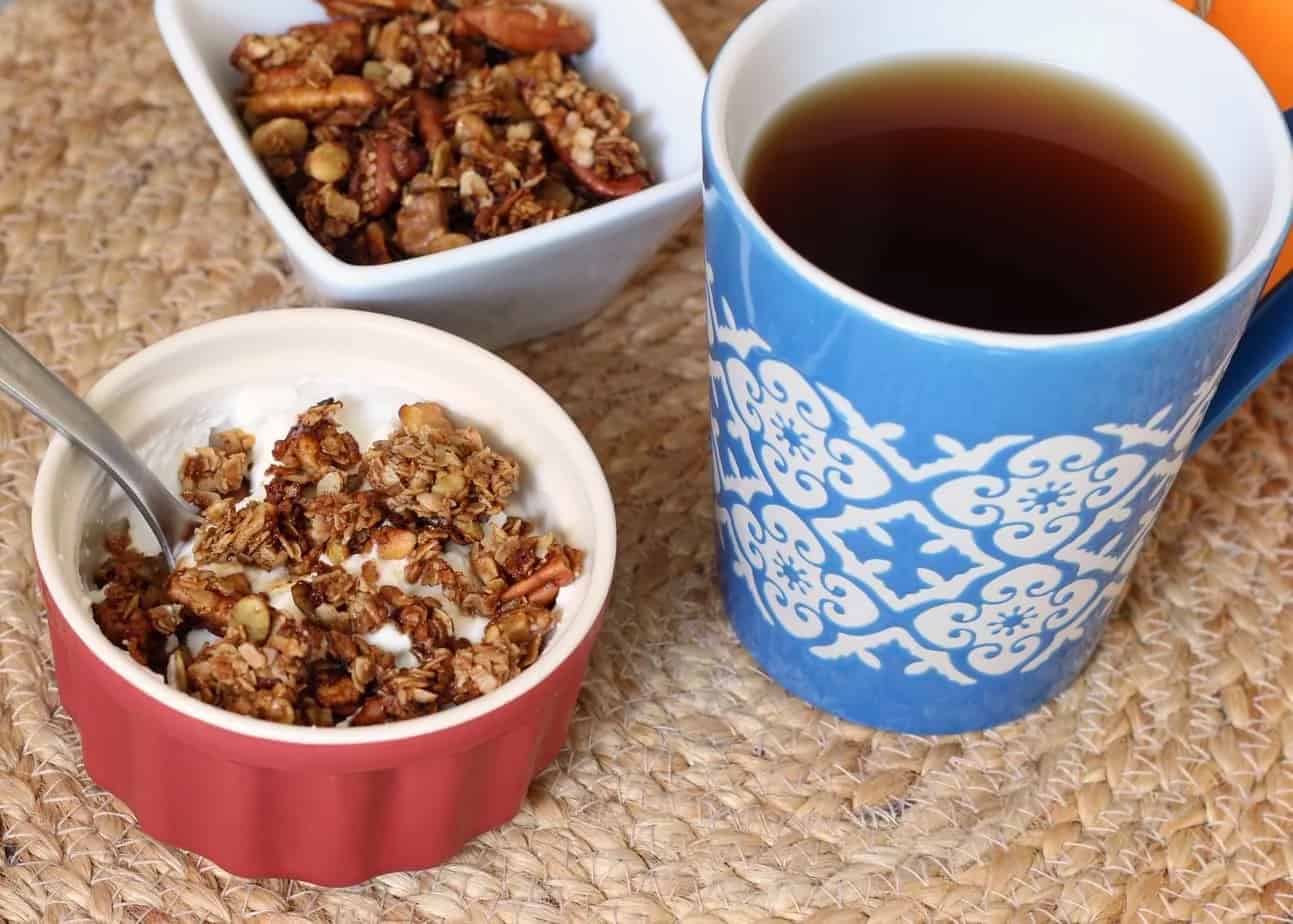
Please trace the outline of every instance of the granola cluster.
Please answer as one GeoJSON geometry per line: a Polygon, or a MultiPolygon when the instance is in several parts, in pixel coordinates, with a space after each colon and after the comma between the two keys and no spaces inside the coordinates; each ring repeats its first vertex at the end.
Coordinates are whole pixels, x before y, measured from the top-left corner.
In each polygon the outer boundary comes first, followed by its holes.
{"type": "MultiPolygon", "coordinates": [[[[132,547],[128,531],[114,531],[106,539],[107,558],[94,576],[102,596],[93,606],[94,618],[108,638],[180,691],[233,712],[287,724],[367,725],[427,715],[491,692],[534,662],[559,617],[554,607],[559,589],[577,579],[583,554],[505,511],[520,476],[516,461],[490,448],[474,428],[457,426],[437,403],[402,406],[397,430],[364,450],[336,420],[342,404],[328,399],[304,411],[284,438],[275,443],[262,498],[250,495],[253,436],[238,429],[213,434],[209,445],[188,451],[178,468],[182,496],[203,511],[191,554],[169,573],[161,556],[145,556],[132,547]],[[408,648],[397,656],[377,642],[390,629],[408,648]],[[476,642],[461,635],[458,622],[484,624],[476,642]]],[[[278,52],[286,59],[297,53],[290,47],[278,52]]]]}
{"type": "Polygon", "coordinates": [[[628,133],[630,115],[614,95],[588,86],[568,59],[592,45],[592,30],[568,10],[537,0],[320,0],[333,21],[301,25],[281,35],[244,35],[230,60],[246,79],[240,102],[253,147],[304,224],[324,247],[349,263],[374,264],[439,252],[543,223],[647,187],[652,179],[637,142],[628,133]]]}

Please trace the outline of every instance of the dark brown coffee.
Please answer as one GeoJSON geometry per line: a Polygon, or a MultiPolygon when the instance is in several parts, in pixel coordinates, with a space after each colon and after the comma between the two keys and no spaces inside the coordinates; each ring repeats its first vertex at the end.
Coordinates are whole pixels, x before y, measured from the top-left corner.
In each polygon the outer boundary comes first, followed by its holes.
{"type": "Polygon", "coordinates": [[[1058,70],[1004,61],[941,58],[910,61],[852,72],[809,89],[779,112],[762,132],[749,159],[746,188],[757,211],[790,246],[830,275],[876,299],[924,316],[958,325],[1005,332],[1056,333],[1087,331],[1133,322],[1172,308],[1206,289],[1226,272],[1230,233],[1222,196],[1208,168],[1177,134],[1131,101],[1058,70]]]}

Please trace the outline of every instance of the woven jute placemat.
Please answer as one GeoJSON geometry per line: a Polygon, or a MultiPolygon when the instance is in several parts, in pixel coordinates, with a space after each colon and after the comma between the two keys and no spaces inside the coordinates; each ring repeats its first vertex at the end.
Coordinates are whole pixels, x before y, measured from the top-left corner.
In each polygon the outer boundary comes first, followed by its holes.
{"type": "MultiPolygon", "coordinates": [[[[617,589],[565,752],[536,782],[520,816],[436,870],[386,876],[360,887],[333,891],[291,881],[244,881],[139,832],[126,808],[85,778],[76,731],[59,705],[28,535],[28,503],[47,431],[9,406],[0,407],[0,913],[2,921],[525,921],[698,922],[1287,920],[1293,905],[1293,366],[1286,366],[1180,474],[1124,604],[1088,671],[1069,692],[1028,719],[988,733],[936,740],[879,733],[834,719],[788,696],[759,672],[728,629],[716,591],[709,468],[702,245],[693,223],[597,319],[572,332],[507,351],[506,356],[548,388],[584,429],[606,467],[618,505],[622,539],[617,589]]],[[[221,315],[305,302],[270,231],[251,205],[170,65],[144,0],[21,0],[0,15],[0,320],[80,389],[139,348],[177,330],[221,315]]],[[[673,0],[672,9],[706,61],[754,0],[673,0]]]]}

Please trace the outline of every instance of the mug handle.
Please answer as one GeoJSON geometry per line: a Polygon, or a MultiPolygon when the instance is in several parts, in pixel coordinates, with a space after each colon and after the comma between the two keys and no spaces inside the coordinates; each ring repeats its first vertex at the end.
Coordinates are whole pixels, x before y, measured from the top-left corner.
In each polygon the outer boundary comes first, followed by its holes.
{"type": "MultiPolygon", "coordinates": [[[[1290,272],[1256,307],[1190,448],[1192,455],[1215,431],[1293,352],[1293,272],[1290,272]]],[[[1293,134],[1293,108],[1285,112],[1285,121],[1293,134]]]]}

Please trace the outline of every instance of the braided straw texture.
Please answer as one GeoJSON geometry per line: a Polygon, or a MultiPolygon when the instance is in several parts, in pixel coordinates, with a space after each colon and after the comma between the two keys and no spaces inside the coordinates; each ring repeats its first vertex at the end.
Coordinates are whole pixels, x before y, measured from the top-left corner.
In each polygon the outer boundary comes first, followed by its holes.
{"type": "MultiPolygon", "coordinates": [[[[0,921],[454,921],[759,922],[1288,920],[1293,906],[1293,555],[1293,366],[1286,366],[1181,473],[1124,604],[1089,670],[1067,694],[1030,718],[993,732],[943,739],[894,736],[843,723],[788,696],[758,671],[727,628],[716,591],[709,468],[702,241],[693,223],[597,318],[580,329],[505,354],[555,395],[588,434],[613,483],[623,537],[616,595],[565,752],[538,780],[515,822],[476,841],[438,870],[386,876],[354,889],[326,890],[291,881],[244,881],[139,832],[128,810],[85,778],[76,731],[59,705],[28,538],[28,503],[47,431],[6,404],[0,410],[0,921]]],[[[202,320],[306,299],[171,67],[144,0],[21,0],[0,15],[0,321],[80,389],[144,345],[202,320]]],[[[672,9],[706,61],[754,0],[672,0],[672,9]]]]}

